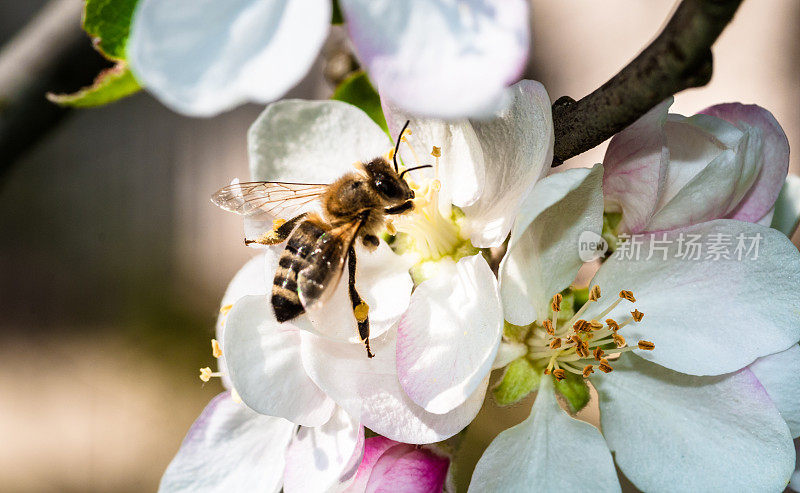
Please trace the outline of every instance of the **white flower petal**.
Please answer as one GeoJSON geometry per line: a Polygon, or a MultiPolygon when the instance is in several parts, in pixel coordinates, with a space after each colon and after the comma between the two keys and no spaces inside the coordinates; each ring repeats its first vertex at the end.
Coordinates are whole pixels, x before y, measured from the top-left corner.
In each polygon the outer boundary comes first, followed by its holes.
{"type": "Polygon", "coordinates": [[[669,152],[663,127],[667,117],[667,113],[674,100],[670,97],[652,109],[624,130],[612,137],[603,160],[605,171],[603,179],[603,191],[607,210],[623,213],[619,228],[619,232],[634,233],[644,231],[655,210],[660,191],[663,186],[669,159],[669,152]]]}
{"type": "Polygon", "coordinates": [[[800,439],[797,439],[793,442],[795,443],[796,463],[795,470],[791,478],[790,484],[788,485],[789,489],[800,493],[800,439]]]}
{"type": "Polygon", "coordinates": [[[269,299],[265,296],[248,296],[239,300],[234,306],[228,316],[224,345],[231,381],[244,402],[251,408],[263,414],[282,417],[304,426],[318,426],[328,421],[336,405],[314,383],[305,372],[300,360],[300,330],[297,326],[309,322],[302,317],[290,322],[280,323],[276,321],[269,299]]]}
{"type": "Polygon", "coordinates": [[[790,428],[793,437],[800,437],[800,376],[800,347],[796,344],[787,350],[760,358],[750,365],[749,369],[754,373],[766,390],[790,428]]]}
{"type": "Polygon", "coordinates": [[[755,222],[766,214],[774,205],[786,178],[789,165],[789,142],[781,126],[769,111],[757,105],[746,105],[738,103],[727,103],[713,106],[700,112],[726,120],[744,131],[749,127],[756,127],[761,130],[764,143],[762,153],[763,162],[757,180],[748,192],[746,197],[740,202],[736,209],[729,217],[733,219],[751,222],[755,222]]]}
{"type": "Polygon", "coordinates": [[[284,475],[284,489],[285,493],[304,492],[321,492],[332,491],[355,476],[364,453],[364,429],[359,423],[348,416],[342,409],[337,407],[329,422],[319,427],[313,428],[301,427],[289,446],[286,456],[286,465],[284,475]]]}
{"type": "Polygon", "coordinates": [[[794,467],[794,453],[788,428],[757,378],[747,369],[731,375],[712,377],[694,377],[674,372],[634,356],[625,355],[613,364],[615,370],[592,380],[598,389],[603,433],[620,469],[641,490],[650,492],[695,491],[727,491],[733,483],[739,491],[781,491],[788,481],[794,467]]]}
{"type": "Polygon", "coordinates": [[[386,133],[361,110],[349,104],[337,101],[284,100],[269,105],[248,130],[248,144],[251,178],[255,180],[278,181],[305,183],[330,183],[344,174],[355,170],[352,165],[357,162],[366,162],[385,153],[393,146],[386,133]]]}
{"type": "MultiPolygon", "coordinates": [[[[252,258],[234,275],[223,296],[220,304],[221,308],[229,307],[241,298],[248,295],[266,294],[271,283],[267,278],[266,265],[266,255],[261,254],[252,258]]],[[[232,387],[228,373],[224,355],[224,330],[228,312],[218,314],[216,326],[216,338],[223,352],[223,356],[217,358],[217,364],[224,387],[228,389],[232,387]]]]}
{"type": "Polygon", "coordinates": [[[468,120],[447,121],[430,118],[420,117],[404,111],[391,103],[384,102],[384,112],[391,135],[396,138],[407,120],[412,134],[406,137],[409,144],[401,144],[399,153],[407,167],[423,164],[433,164],[434,160],[430,154],[434,145],[442,150],[439,164],[438,177],[441,181],[440,200],[441,206],[448,208],[442,212],[448,218],[450,203],[462,207],[472,204],[479,196],[483,189],[485,174],[483,152],[474,130],[468,120]],[[423,160],[418,164],[417,159],[423,160]]]}
{"type": "Polygon", "coordinates": [[[157,97],[176,111],[193,116],[210,116],[248,101],[268,102],[276,99],[302,79],[315,59],[327,36],[331,13],[330,1],[324,0],[227,0],[223,2],[212,0],[142,0],[137,5],[127,46],[128,59],[137,78],[157,97]]]}
{"type": "Polygon", "coordinates": [[[456,264],[442,270],[433,278],[423,281],[413,292],[411,304],[400,322],[397,334],[397,368],[400,384],[411,399],[427,411],[439,414],[447,413],[460,405],[476,391],[491,370],[503,331],[503,315],[496,280],[488,264],[481,254],[460,259],[456,264]]]}
{"type": "MultiPolygon", "coordinates": [[[[637,300],[635,304],[624,302],[609,315],[621,322],[634,306],[645,314],[643,321],[626,326],[621,333],[630,341],[643,339],[655,342],[655,350],[639,352],[642,357],[677,371],[697,375],[713,375],[739,370],[759,357],[785,350],[800,339],[800,292],[797,288],[800,278],[800,254],[785,235],[775,230],[751,223],[729,220],[715,220],[690,227],[655,235],[656,244],[651,235],[643,235],[640,257],[629,259],[630,247],[621,247],[603,264],[592,283],[599,285],[606,296],[615,298],[620,290],[632,290],[637,300]],[[726,235],[732,242],[729,251],[734,256],[730,260],[707,258],[707,246],[713,235],[726,235]],[[700,259],[682,258],[680,250],[689,251],[678,241],[682,234],[686,241],[699,234],[704,246],[700,259]],[[743,235],[745,250],[740,261],[734,253],[739,233],[743,235]],[[752,240],[759,241],[757,258],[745,252],[752,240]],[[654,255],[647,261],[650,250],[654,255]]],[[[609,303],[602,300],[585,313],[590,318],[609,303]]]]}
{"type": "Polygon", "coordinates": [[[482,148],[485,167],[485,184],[480,197],[475,203],[463,209],[467,219],[466,231],[473,245],[480,248],[497,246],[505,240],[522,201],[540,177],[548,172],[552,160],[554,137],[550,100],[542,84],[535,81],[523,80],[511,87],[509,91],[513,97],[511,105],[492,119],[472,122],[482,148]]]}
{"type": "Polygon", "coordinates": [[[789,237],[793,235],[800,221],[800,177],[793,175],[786,176],[786,181],[775,204],[775,210],[771,225],[772,227],[781,231],[789,237]]]}
{"type": "Polygon", "coordinates": [[[552,175],[538,182],[531,193],[525,198],[511,234],[507,253],[500,266],[500,283],[505,319],[515,325],[527,325],[537,319],[542,320],[547,317],[550,298],[572,282],[584,260],[580,257],[579,242],[587,240],[587,233],[594,240],[599,240],[602,228],[603,198],[601,187],[604,166],[597,165],[592,169],[578,168],[552,175]]]}
{"type": "Polygon", "coordinates": [[[445,3],[428,0],[413,0],[402,2],[387,0],[342,0],[340,4],[358,56],[383,96],[412,112],[446,118],[469,116],[485,116],[495,110],[502,101],[503,89],[520,78],[526,62],[529,42],[527,3],[521,0],[463,0],[445,3]]]}
{"type": "MultiPolygon", "coordinates": [[[[406,310],[410,301],[413,282],[409,273],[409,265],[407,259],[395,254],[383,240],[375,251],[370,252],[357,241],[356,248],[356,290],[369,307],[370,337],[378,337],[395,325],[406,310]]],[[[311,307],[307,309],[308,316],[314,327],[315,332],[324,337],[344,341],[360,343],[360,338],[349,295],[347,265],[337,286],[329,299],[318,308],[311,307]]]]}
{"type": "Polygon", "coordinates": [[[470,493],[509,491],[582,491],[605,492],[621,491],[611,455],[601,434],[594,426],[570,417],[559,406],[556,400],[551,377],[545,377],[537,395],[530,416],[523,422],[500,433],[488,447],[476,466],[469,489],[470,493]]]}
{"type": "Polygon", "coordinates": [[[761,168],[761,153],[763,146],[761,131],[756,128],[749,128],[743,132],[723,120],[705,115],[698,115],[688,118],[677,115],[669,115],[664,128],[669,149],[669,163],[662,192],[655,213],[647,227],[649,231],[665,230],[725,217],[737,207],[757,178],[761,168]]]}
{"type": "Polygon", "coordinates": [[[166,470],[160,484],[159,491],[165,493],[187,492],[251,491],[278,492],[281,488],[286,448],[292,438],[296,425],[280,418],[261,415],[232,400],[229,392],[224,392],[213,399],[191,427],[178,452],[166,470]]]}
{"type": "Polygon", "coordinates": [[[302,354],[303,365],[313,380],[350,415],[359,419],[363,426],[391,439],[407,443],[431,443],[446,439],[464,428],[476,415],[482,404],[488,382],[488,377],[463,405],[446,414],[430,414],[412,401],[405,393],[399,383],[395,364],[396,344],[396,332],[392,330],[371,342],[375,357],[369,360],[364,351],[363,345],[322,340],[310,334],[303,335],[302,354]]]}

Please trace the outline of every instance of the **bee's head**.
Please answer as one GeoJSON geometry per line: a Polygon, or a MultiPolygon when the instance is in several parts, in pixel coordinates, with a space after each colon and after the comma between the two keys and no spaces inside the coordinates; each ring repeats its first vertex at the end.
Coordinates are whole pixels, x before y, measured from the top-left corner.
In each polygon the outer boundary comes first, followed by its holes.
{"type": "Polygon", "coordinates": [[[414,192],[405,181],[384,158],[378,157],[363,166],[371,185],[388,201],[394,203],[400,203],[414,198],[414,192]]]}

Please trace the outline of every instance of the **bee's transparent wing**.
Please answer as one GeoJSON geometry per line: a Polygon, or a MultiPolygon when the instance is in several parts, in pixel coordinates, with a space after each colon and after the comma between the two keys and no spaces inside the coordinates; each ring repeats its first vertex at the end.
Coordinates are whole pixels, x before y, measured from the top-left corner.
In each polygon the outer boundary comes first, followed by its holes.
{"type": "Polygon", "coordinates": [[[272,230],[274,220],[279,218],[287,220],[318,207],[318,198],[327,190],[329,185],[323,184],[308,184],[277,182],[235,182],[219,190],[212,195],[212,201],[221,208],[244,216],[244,227],[246,239],[254,239],[272,230]]]}
{"type": "Polygon", "coordinates": [[[302,305],[307,309],[317,308],[328,299],[335,290],[341,277],[350,247],[363,221],[359,220],[333,229],[319,237],[315,243],[311,253],[307,258],[309,264],[299,271],[297,281],[299,297],[302,305]]]}

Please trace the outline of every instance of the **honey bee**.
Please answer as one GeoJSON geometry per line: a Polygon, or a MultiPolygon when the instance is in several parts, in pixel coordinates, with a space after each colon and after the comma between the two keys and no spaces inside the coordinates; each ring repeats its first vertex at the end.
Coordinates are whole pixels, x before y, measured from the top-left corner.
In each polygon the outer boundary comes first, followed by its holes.
{"type": "Polygon", "coordinates": [[[378,234],[384,229],[387,216],[401,214],[412,209],[415,195],[403,176],[410,171],[430,167],[430,165],[417,166],[398,172],[397,155],[401,139],[410,122],[406,122],[398,137],[392,158],[393,166],[382,156],[365,163],[357,163],[357,171],[345,174],[330,184],[308,184],[277,182],[257,182],[235,183],[216,191],[211,200],[222,209],[246,216],[268,215],[277,218],[272,230],[255,239],[245,239],[245,244],[275,245],[287,241],[280,257],[271,292],[271,302],[276,319],[280,322],[289,321],[324,302],[335,289],[347,262],[349,296],[357,323],[360,338],[365,345],[368,357],[373,358],[369,343],[369,326],[368,307],[357,291],[355,285],[356,261],[354,242],[359,238],[368,249],[375,249],[379,244],[378,234]],[[320,212],[307,211],[315,205],[319,206],[320,212]]]}

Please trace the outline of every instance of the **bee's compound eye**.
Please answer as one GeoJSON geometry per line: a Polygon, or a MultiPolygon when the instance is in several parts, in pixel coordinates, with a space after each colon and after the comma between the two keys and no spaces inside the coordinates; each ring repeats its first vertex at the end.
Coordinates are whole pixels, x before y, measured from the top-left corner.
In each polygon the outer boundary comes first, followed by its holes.
{"type": "Polygon", "coordinates": [[[396,182],[388,177],[376,176],[374,182],[375,187],[381,194],[390,199],[400,199],[405,195],[396,182]]]}

